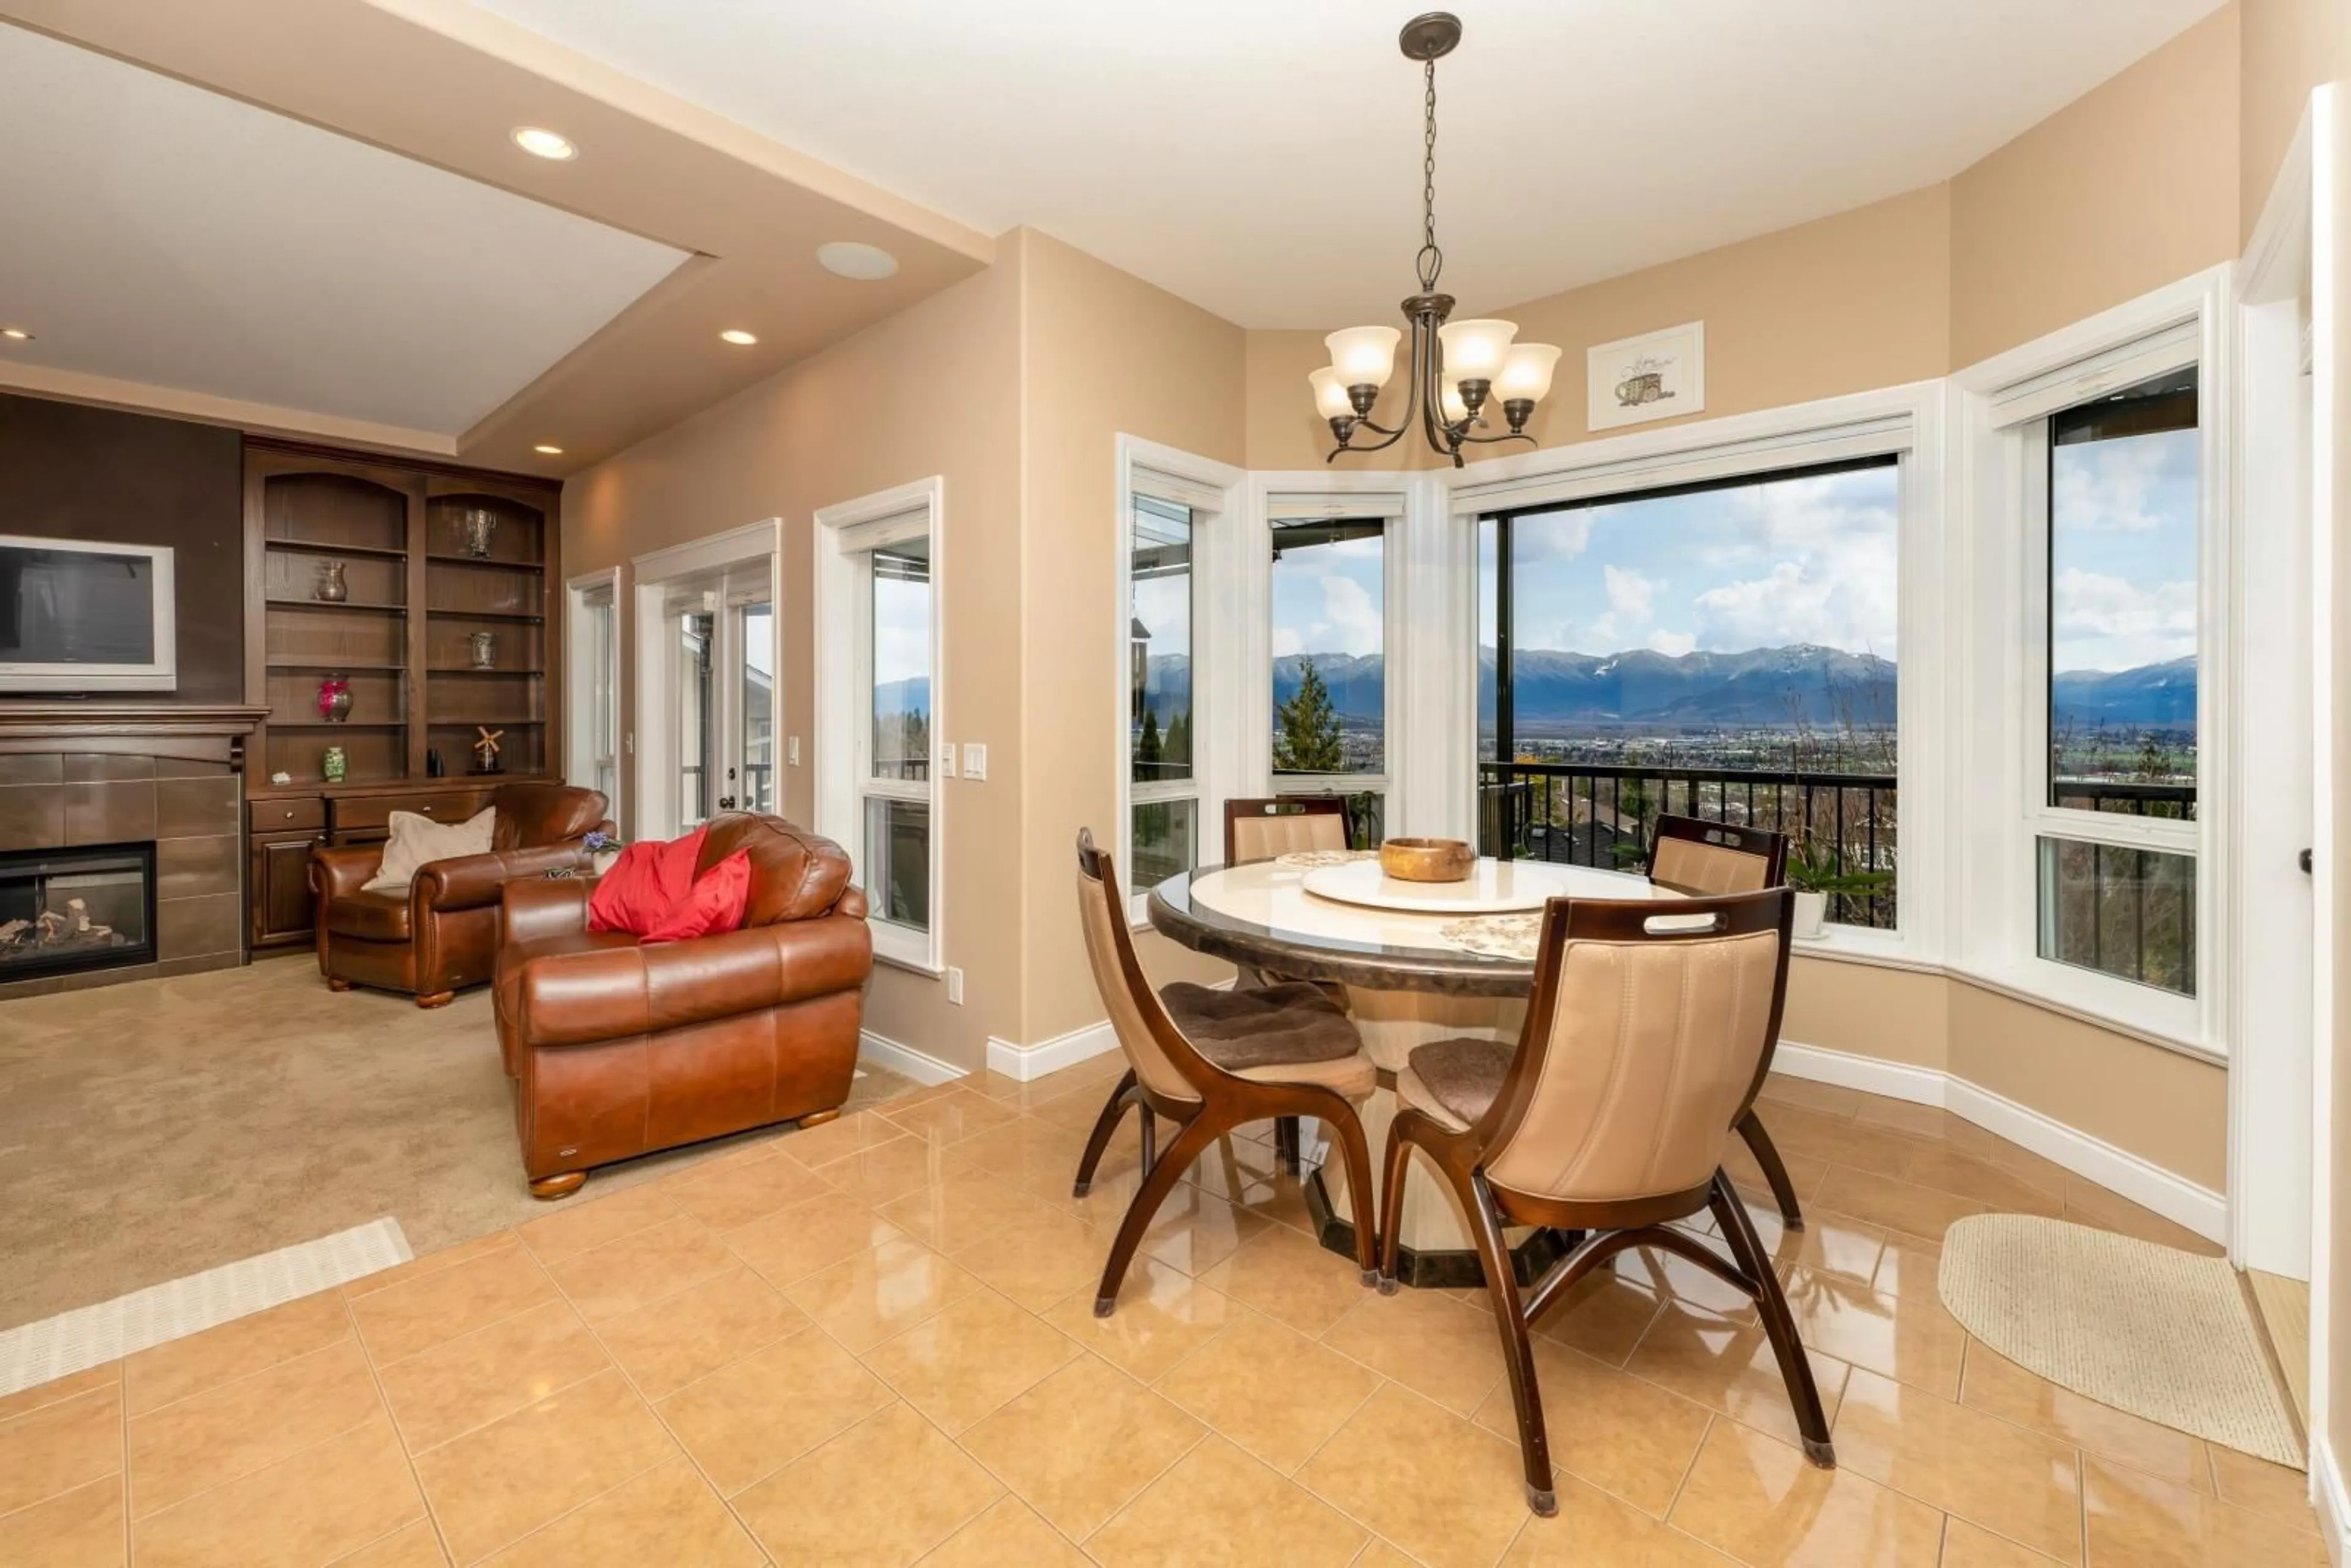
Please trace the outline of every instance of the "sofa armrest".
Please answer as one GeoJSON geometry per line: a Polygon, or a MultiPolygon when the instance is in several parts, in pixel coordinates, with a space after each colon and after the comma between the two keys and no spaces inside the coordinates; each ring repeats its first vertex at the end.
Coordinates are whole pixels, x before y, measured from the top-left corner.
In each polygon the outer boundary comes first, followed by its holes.
{"type": "Polygon", "coordinates": [[[517,1019],[522,1043],[532,1048],[587,1044],[738,1016],[803,999],[863,988],[872,969],[871,933],[862,919],[829,915],[675,943],[541,956],[528,960],[520,973],[517,1019]]]}
{"type": "Polygon", "coordinates": [[[502,915],[501,921],[502,943],[511,945],[576,934],[587,929],[589,900],[599,879],[587,877],[551,880],[543,877],[509,882],[501,890],[502,915]]]}
{"type": "Polygon", "coordinates": [[[427,863],[417,872],[413,893],[420,909],[452,911],[497,904],[506,883],[519,880],[546,880],[546,872],[569,867],[586,868],[590,856],[576,840],[558,844],[455,857],[427,863]]]}
{"type": "Polygon", "coordinates": [[[384,846],[381,843],[340,847],[319,847],[312,851],[308,875],[310,887],[322,900],[353,896],[380,872],[384,846]]]}

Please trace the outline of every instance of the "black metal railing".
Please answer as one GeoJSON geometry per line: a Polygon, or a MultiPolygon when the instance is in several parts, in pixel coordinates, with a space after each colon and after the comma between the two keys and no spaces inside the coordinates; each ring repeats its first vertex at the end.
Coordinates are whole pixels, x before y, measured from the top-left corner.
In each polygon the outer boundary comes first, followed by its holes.
{"type": "Polygon", "coordinates": [[[1675,815],[1766,828],[1808,841],[1839,876],[1875,873],[1885,880],[1871,891],[1834,894],[1828,916],[1840,924],[1890,928],[1895,925],[1896,852],[1896,777],[1891,774],[1564,763],[1515,762],[1479,764],[1479,848],[1484,854],[1635,871],[1646,864],[1654,822],[1659,816],[1675,815]]]}

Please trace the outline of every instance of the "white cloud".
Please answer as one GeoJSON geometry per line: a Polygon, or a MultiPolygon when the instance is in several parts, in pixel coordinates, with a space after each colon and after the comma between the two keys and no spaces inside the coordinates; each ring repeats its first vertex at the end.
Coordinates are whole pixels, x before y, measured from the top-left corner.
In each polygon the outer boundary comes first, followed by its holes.
{"type": "Polygon", "coordinates": [[[1610,564],[1604,566],[1604,585],[1613,613],[1634,622],[1646,622],[1653,616],[1652,603],[1655,591],[1664,584],[1634,570],[1610,564]]]}
{"type": "Polygon", "coordinates": [[[2053,583],[2053,664],[2058,671],[2083,669],[2120,670],[2181,658],[2197,652],[2197,587],[2192,580],[2138,585],[2117,577],[2069,568],[2059,572],[2053,583]]]}
{"type": "Polygon", "coordinates": [[[1275,657],[1285,657],[1296,655],[1305,652],[1304,640],[1295,629],[1289,627],[1278,627],[1274,630],[1272,641],[1272,653],[1275,657]]]}
{"type": "Polygon", "coordinates": [[[1894,543],[1890,536],[1859,535],[1847,539],[1836,551],[1805,561],[1781,559],[1763,576],[1729,583],[1700,593],[1695,597],[1698,644],[1722,652],[1800,643],[1813,643],[1889,658],[1896,656],[1897,601],[1894,543]]]}
{"type": "Polygon", "coordinates": [[[1672,632],[1660,628],[1651,631],[1646,641],[1646,646],[1655,651],[1677,658],[1695,650],[1696,639],[1694,633],[1672,632]]]}
{"type": "Polygon", "coordinates": [[[1383,639],[1382,613],[1364,584],[1354,578],[1334,574],[1322,580],[1325,620],[1311,630],[1315,649],[1360,655],[1379,651],[1383,639]]]}
{"type": "Polygon", "coordinates": [[[1517,521],[1512,528],[1514,561],[1522,565],[1544,559],[1565,560],[1583,556],[1590,541],[1593,522],[1599,513],[1588,507],[1532,517],[1517,521]]]}
{"type": "Polygon", "coordinates": [[[2174,452],[2170,444],[2161,440],[2125,439],[2057,447],[2053,464],[2054,490],[2053,515],[2063,527],[2105,531],[2145,531],[2160,528],[2165,519],[2151,508],[2155,491],[2174,452]]]}

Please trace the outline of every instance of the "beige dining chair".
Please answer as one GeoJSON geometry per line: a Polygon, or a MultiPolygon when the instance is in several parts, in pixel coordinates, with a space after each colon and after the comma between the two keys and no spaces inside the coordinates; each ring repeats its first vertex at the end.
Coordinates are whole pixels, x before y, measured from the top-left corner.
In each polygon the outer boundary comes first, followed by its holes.
{"type": "MultiPolygon", "coordinates": [[[[1079,833],[1077,890],[1081,926],[1092,975],[1135,1082],[1131,1092],[1144,1109],[1176,1124],[1174,1135],[1155,1158],[1146,1143],[1144,1176],[1113,1238],[1094,1302],[1095,1316],[1111,1315],[1117,1291],[1145,1228],[1186,1170],[1216,1141],[1255,1119],[1311,1115],[1333,1127],[1340,1143],[1352,1193],[1370,1194],[1368,1142],[1356,1107],[1376,1088],[1376,1073],[1352,1023],[1330,1007],[1284,1007],[1263,992],[1221,993],[1189,988],[1223,1000],[1220,1028],[1196,1032],[1180,1025],[1169,1004],[1152,989],[1135,952],[1112,858],[1096,848],[1089,830],[1079,833]]],[[[1357,1226],[1355,1252],[1363,1283],[1375,1284],[1374,1233],[1368,1225],[1357,1226]]],[[[1084,1192],[1107,1135],[1099,1125],[1081,1166],[1077,1191],[1084,1192]]]]}
{"type": "Polygon", "coordinates": [[[1454,1039],[1416,1048],[1395,1082],[1399,1109],[1385,1143],[1381,1214],[1383,1292],[1395,1289],[1399,1208],[1411,1150],[1430,1155],[1467,1214],[1488,1285],[1515,1406],[1530,1506],[1552,1514],[1557,1501],[1528,1326],[1607,1260],[1631,1246],[1663,1249],[1692,1262],[1754,1300],[1792,1401],[1808,1458],[1823,1469],[1834,1466],[1828,1422],[1771,1260],[1722,1166],[1724,1152],[1770,1068],[1784,997],[1793,895],[1777,889],[1673,904],[1669,916],[1655,902],[1550,901],[1539,936],[1536,981],[1520,1042],[1454,1039]],[[1513,1224],[1589,1233],[1520,1298],[1503,1228],[1513,1224]],[[1710,1211],[1729,1249],[1727,1258],[1672,1222],[1710,1211]]]}
{"type": "MultiPolygon", "coordinates": [[[[1784,885],[1787,836],[1771,830],[1671,815],[1659,818],[1655,828],[1647,875],[1653,883],[1688,895],[1744,893],[1784,885]]],[[[1759,1114],[1750,1106],[1737,1131],[1761,1169],[1787,1229],[1802,1230],[1804,1221],[1791,1177],[1759,1114]]]]}

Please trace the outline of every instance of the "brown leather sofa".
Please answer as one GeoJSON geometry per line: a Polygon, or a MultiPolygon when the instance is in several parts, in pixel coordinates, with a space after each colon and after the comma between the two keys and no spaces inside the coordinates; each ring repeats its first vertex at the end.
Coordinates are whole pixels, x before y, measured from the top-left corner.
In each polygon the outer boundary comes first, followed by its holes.
{"type": "Polygon", "coordinates": [[[772,816],[728,812],[711,821],[696,874],[739,850],[750,851],[751,881],[745,926],[732,933],[643,946],[631,936],[587,929],[587,905],[595,879],[517,881],[507,885],[496,991],[497,1025],[506,1070],[514,1082],[521,1152],[533,1196],[558,1199],[580,1188],[590,1167],[769,1124],[797,1120],[804,1126],[832,1119],[849,1094],[859,1049],[863,988],[872,967],[865,894],[849,883],[852,865],[840,846],[772,816]]]}
{"type": "Polygon", "coordinates": [[[541,879],[553,869],[587,867],[590,861],[581,838],[597,828],[611,832],[605,797],[598,791],[547,783],[510,783],[496,789],[490,800],[496,812],[491,852],[428,862],[406,890],[367,891],[364,886],[381,869],[383,844],[314,850],[308,875],[317,900],[316,937],[319,967],[332,990],[358,986],[411,993],[423,1009],[445,1005],[458,990],[493,978],[499,940],[500,892],[511,878],[541,879]]]}

